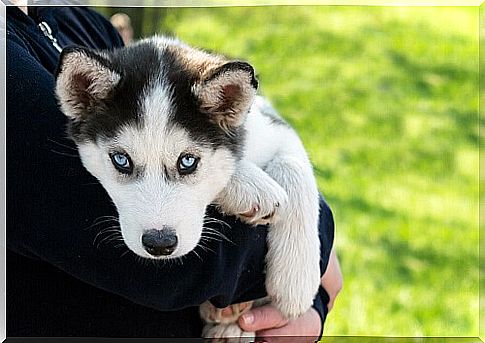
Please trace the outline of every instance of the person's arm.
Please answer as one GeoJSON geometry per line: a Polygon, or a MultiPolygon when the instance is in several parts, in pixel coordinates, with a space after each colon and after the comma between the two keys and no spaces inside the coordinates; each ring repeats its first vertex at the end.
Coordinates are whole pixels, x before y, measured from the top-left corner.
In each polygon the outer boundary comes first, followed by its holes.
{"type": "Polygon", "coordinates": [[[339,262],[336,254],[335,249],[332,249],[327,269],[321,280],[323,289],[324,288],[329,296],[329,301],[327,305],[328,312],[330,312],[334,305],[337,296],[340,292],[343,286],[343,276],[341,271],[339,262]]]}
{"type": "MultiPolygon", "coordinates": [[[[320,212],[319,233],[321,248],[321,260],[320,267],[323,274],[321,281],[321,286],[314,300],[313,306],[304,315],[292,320],[287,320],[275,307],[270,304],[252,309],[240,317],[238,321],[239,326],[245,331],[250,332],[256,332],[258,337],[263,337],[267,341],[272,341],[275,337],[270,336],[290,336],[288,342],[313,342],[322,335],[326,316],[333,306],[336,297],[340,291],[343,279],[333,244],[334,236],[334,225],[333,214],[323,198],[320,198],[320,212]],[[295,336],[299,336],[297,341],[295,336]]],[[[226,308],[230,310],[225,315],[232,316],[231,307],[226,308]]],[[[276,343],[281,340],[275,340],[276,343]]]]}
{"type": "MultiPolygon", "coordinates": [[[[210,240],[208,249],[201,248],[177,262],[146,263],[127,251],[126,245],[119,249],[114,248],[115,243],[106,244],[109,232],[101,232],[116,223],[105,222],[106,216],[116,216],[116,211],[104,189],[82,166],[73,143],[65,137],[65,116],[59,112],[53,92],[54,82],[52,75],[30,56],[27,47],[10,35],[7,40],[7,203],[7,243],[9,250],[46,261],[83,281],[126,298],[134,302],[161,310],[170,310],[199,304],[209,299],[219,308],[244,299],[255,299],[265,296],[264,281],[264,262],[266,251],[266,229],[244,226],[234,218],[224,217],[212,209],[208,210],[211,216],[226,221],[230,228],[215,226],[229,239],[210,240]],[[98,224],[92,225],[97,218],[98,224]]],[[[320,236],[323,243],[321,268],[325,270],[333,236],[333,223],[328,208],[322,199],[324,206],[322,232],[331,232],[331,236],[320,236]]]]}
{"type": "MultiPolygon", "coordinates": [[[[66,139],[64,115],[59,112],[53,92],[54,78],[28,52],[21,42],[9,37],[7,46],[7,247],[15,252],[46,261],[83,281],[105,290],[118,294],[140,304],[162,310],[172,310],[199,304],[218,295],[220,303],[229,303],[232,297],[237,295],[237,282],[239,275],[244,274],[247,282],[262,278],[265,246],[265,230],[246,227],[228,218],[224,218],[233,229],[226,233],[230,240],[212,241],[210,246],[215,252],[198,249],[199,256],[192,253],[179,262],[143,263],[131,253],[122,256],[127,248],[115,249],[114,244],[98,244],[106,235],[97,236],[101,230],[115,224],[107,222],[92,226],[94,220],[107,216],[116,216],[116,211],[104,189],[83,167],[71,141],[66,139]]],[[[260,295],[264,295],[264,289],[259,288],[260,295]]]]}
{"type": "MultiPolygon", "coordinates": [[[[241,328],[246,331],[255,332],[258,337],[264,337],[266,341],[271,342],[271,337],[286,336],[300,336],[299,342],[314,342],[321,336],[323,322],[321,316],[315,308],[312,308],[303,315],[293,320],[286,320],[277,309],[270,305],[260,307],[250,310],[241,317],[238,322],[241,328]]],[[[332,308],[336,298],[342,287],[343,283],[343,279],[335,249],[332,249],[327,269],[321,280],[322,286],[328,296],[327,311],[329,312],[332,308]]],[[[291,337],[294,343],[296,337],[291,337]]]]}
{"type": "Polygon", "coordinates": [[[332,211],[323,198],[320,198],[320,215],[319,232],[321,248],[321,261],[320,266],[322,274],[321,282],[321,286],[318,293],[315,298],[313,307],[300,317],[293,320],[286,320],[279,311],[271,305],[267,305],[250,310],[239,319],[238,324],[243,330],[251,332],[255,331],[257,335],[270,341],[270,336],[301,336],[301,342],[312,342],[322,335],[324,323],[328,313],[332,308],[336,298],[342,287],[342,282],[343,278],[340,269],[339,263],[333,246],[334,236],[334,221],[332,211]]]}

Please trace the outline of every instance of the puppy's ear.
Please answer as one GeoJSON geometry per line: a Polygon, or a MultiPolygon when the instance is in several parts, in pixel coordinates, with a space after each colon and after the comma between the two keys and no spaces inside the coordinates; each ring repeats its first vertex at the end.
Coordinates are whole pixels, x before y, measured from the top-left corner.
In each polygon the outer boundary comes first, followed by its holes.
{"type": "Polygon", "coordinates": [[[86,48],[76,47],[68,47],[62,51],[56,74],[56,94],[60,102],[61,108],[65,115],[74,120],[80,120],[97,106],[104,100],[108,98],[111,92],[121,79],[121,75],[112,68],[109,60],[100,54],[86,48]]]}
{"type": "Polygon", "coordinates": [[[258,83],[255,77],[253,67],[247,63],[243,62],[230,62],[221,66],[210,72],[208,76],[193,86],[193,93],[198,101],[199,109],[204,113],[210,116],[211,120],[220,125],[223,129],[227,130],[238,127],[243,123],[253,101],[258,87],[258,83]]]}

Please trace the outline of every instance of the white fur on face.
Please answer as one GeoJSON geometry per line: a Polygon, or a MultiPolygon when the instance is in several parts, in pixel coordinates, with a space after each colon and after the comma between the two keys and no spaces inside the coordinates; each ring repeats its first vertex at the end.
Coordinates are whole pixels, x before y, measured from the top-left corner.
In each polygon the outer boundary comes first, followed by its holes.
{"type": "Polygon", "coordinates": [[[183,256],[195,248],[201,237],[204,216],[206,207],[226,185],[234,171],[235,160],[229,150],[204,147],[192,141],[189,134],[184,128],[169,123],[169,115],[172,109],[169,92],[160,86],[147,93],[142,104],[143,124],[139,127],[133,125],[125,126],[113,140],[79,144],[79,152],[84,165],[101,183],[110,195],[118,210],[122,235],[127,246],[134,252],[142,257],[155,258],[145,251],[141,242],[142,235],[146,230],[171,227],[178,238],[178,246],[172,255],[164,257],[172,258],[183,256]],[[120,174],[114,167],[108,154],[114,151],[123,151],[130,155],[136,175],[128,176],[120,174]],[[181,153],[190,153],[200,158],[196,171],[192,174],[181,176],[177,170],[177,163],[181,153]]]}

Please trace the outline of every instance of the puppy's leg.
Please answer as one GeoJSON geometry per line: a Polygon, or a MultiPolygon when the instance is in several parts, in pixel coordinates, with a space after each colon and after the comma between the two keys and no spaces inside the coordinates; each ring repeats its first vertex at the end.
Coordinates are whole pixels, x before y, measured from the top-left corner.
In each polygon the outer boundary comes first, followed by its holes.
{"type": "Polygon", "coordinates": [[[272,222],[280,208],[286,204],[287,200],[287,195],[284,189],[266,173],[252,162],[245,160],[241,160],[238,164],[236,172],[224,189],[218,196],[214,202],[218,205],[223,212],[237,216],[243,221],[252,225],[265,224],[272,222]]]}
{"type": "Polygon", "coordinates": [[[223,309],[216,307],[209,302],[211,301],[207,301],[201,305],[200,304],[199,311],[202,319],[207,323],[212,323],[219,324],[217,323],[227,324],[236,322],[241,315],[246,312],[250,310],[253,306],[254,301],[250,301],[246,302],[233,304],[223,309]]]}
{"type": "Polygon", "coordinates": [[[246,342],[251,342],[255,336],[255,332],[245,332],[238,326],[237,321],[240,316],[251,308],[253,304],[253,301],[230,305],[227,309],[221,309],[217,308],[208,301],[199,306],[199,310],[201,317],[205,323],[201,337],[214,339],[213,342],[241,343],[246,342]]]}
{"type": "Polygon", "coordinates": [[[291,318],[301,315],[309,309],[317,292],[320,282],[320,270],[319,266],[320,256],[318,229],[319,202],[318,191],[311,165],[306,156],[296,156],[292,154],[278,153],[264,170],[287,192],[288,202],[280,208],[280,215],[276,217],[274,222],[270,227],[268,235],[268,253],[266,257],[267,267],[266,287],[272,302],[286,317],[291,318]]]}
{"type": "Polygon", "coordinates": [[[215,343],[249,343],[254,342],[255,336],[255,332],[246,332],[241,330],[237,323],[232,323],[230,324],[207,324],[204,328],[203,333],[203,337],[210,339],[210,342],[215,343]]]}

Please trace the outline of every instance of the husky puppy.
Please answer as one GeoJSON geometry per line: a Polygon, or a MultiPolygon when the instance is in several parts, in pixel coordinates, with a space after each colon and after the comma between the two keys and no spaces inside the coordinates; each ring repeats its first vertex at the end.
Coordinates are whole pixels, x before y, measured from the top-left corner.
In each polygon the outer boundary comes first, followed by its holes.
{"type": "MultiPolygon", "coordinates": [[[[320,284],[318,221],[319,204],[317,187],[310,162],[298,136],[279,116],[267,101],[256,94],[258,85],[253,68],[248,63],[232,60],[193,48],[175,39],[156,36],[115,51],[94,51],[84,48],[67,48],[63,50],[56,77],[56,93],[62,110],[69,120],[68,133],[77,145],[82,162],[86,169],[96,177],[107,191],[117,207],[122,236],[130,250],[142,257],[161,260],[181,257],[194,249],[201,237],[206,206],[216,203],[223,212],[234,215],[251,224],[269,224],[266,287],[271,302],[288,318],[298,317],[309,309],[320,284]]],[[[204,332],[207,337],[245,336],[235,322],[239,313],[230,321],[218,319],[217,311],[208,304],[203,304],[200,311],[209,324],[204,332]]],[[[240,307],[243,312],[250,307],[250,303],[240,307]]]]}

